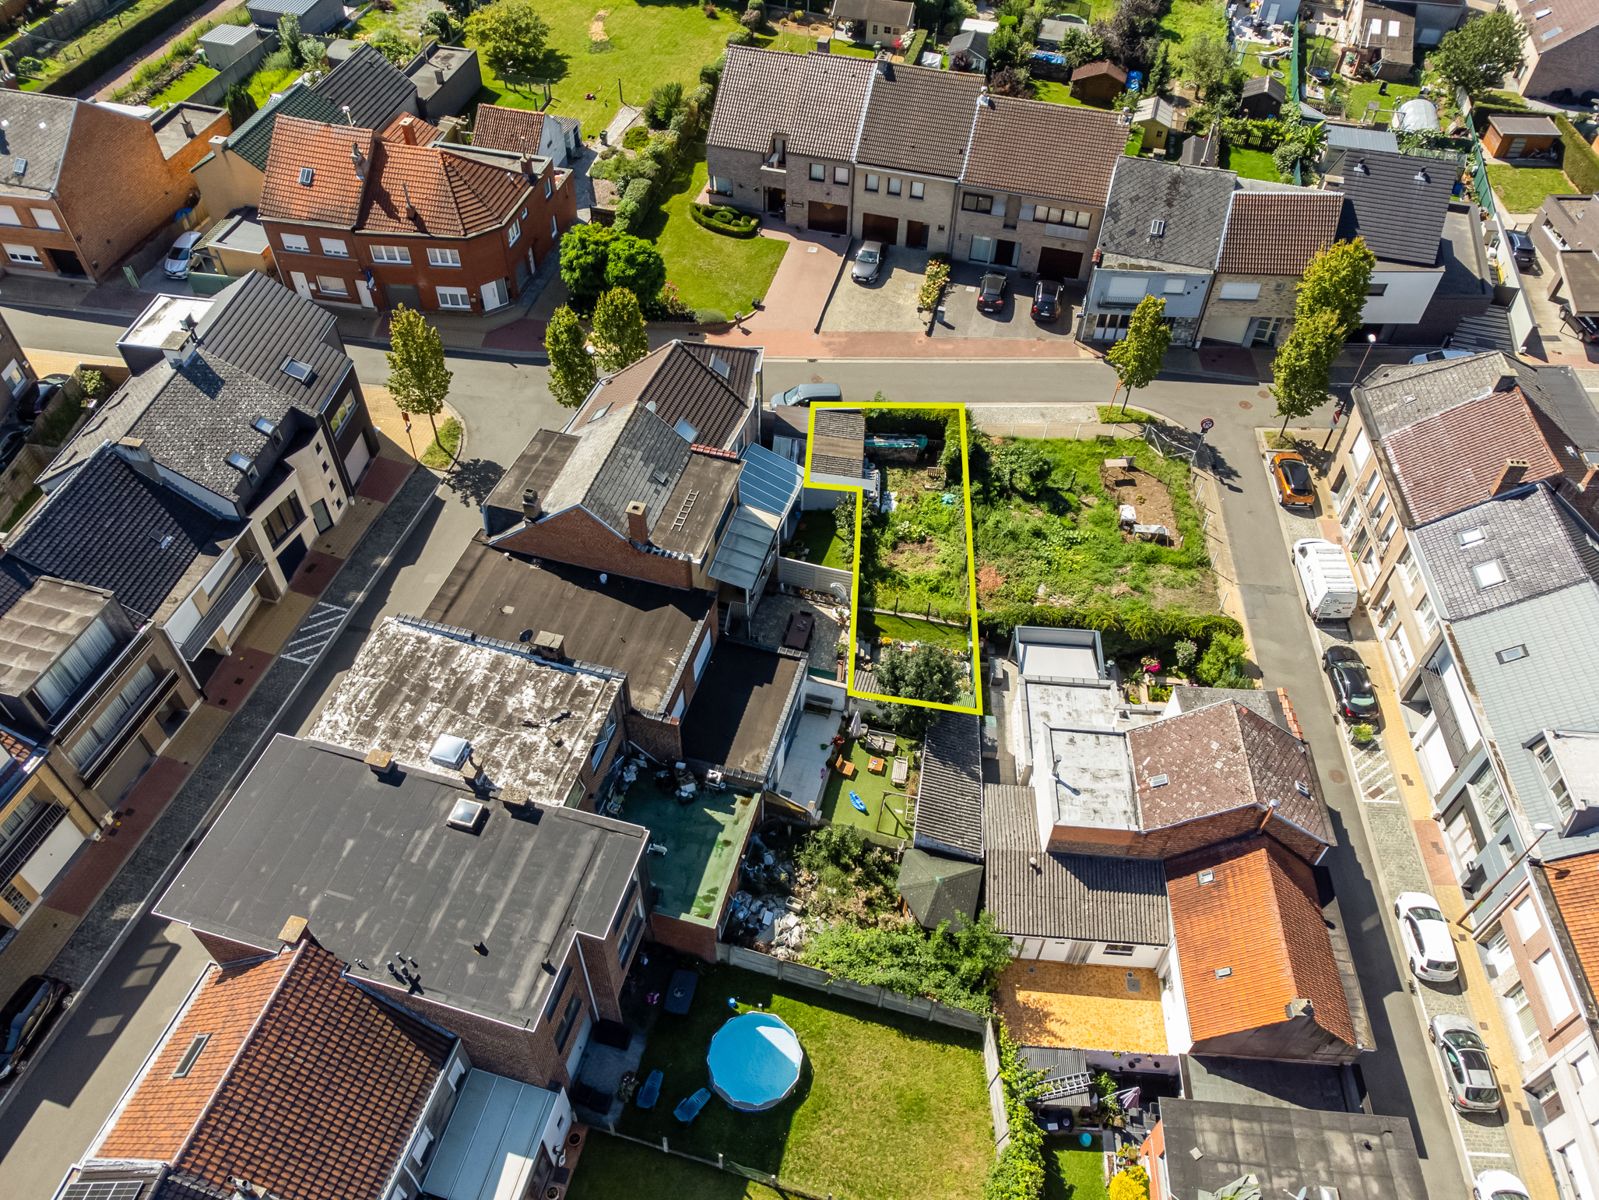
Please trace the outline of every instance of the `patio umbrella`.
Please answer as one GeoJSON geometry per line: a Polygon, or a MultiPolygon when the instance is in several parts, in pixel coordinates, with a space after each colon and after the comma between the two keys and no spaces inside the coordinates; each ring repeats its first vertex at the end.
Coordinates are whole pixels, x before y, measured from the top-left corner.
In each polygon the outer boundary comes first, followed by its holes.
{"type": "Polygon", "coordinates": [[[863,725],[861,714],[861,710],[857,709],[852,712],[848,730],[848,734],[851,739],[857,739],[861,736],[863,725]]]}

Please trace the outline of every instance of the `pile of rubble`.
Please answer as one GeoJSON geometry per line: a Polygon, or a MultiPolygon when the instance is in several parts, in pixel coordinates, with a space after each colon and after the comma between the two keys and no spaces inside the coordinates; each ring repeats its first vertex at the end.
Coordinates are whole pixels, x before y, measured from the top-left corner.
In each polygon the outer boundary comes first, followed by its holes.
{"type": "Polygon", "coordinates": [[[808,934],[804,921],[799,914],[803,906],[798,897],[770,895],[757,896],[742,890],[733,895],[729,913],[729,928],[736,929],[747,938],[751,948],[781,959],[797,959],[808,934]]]}

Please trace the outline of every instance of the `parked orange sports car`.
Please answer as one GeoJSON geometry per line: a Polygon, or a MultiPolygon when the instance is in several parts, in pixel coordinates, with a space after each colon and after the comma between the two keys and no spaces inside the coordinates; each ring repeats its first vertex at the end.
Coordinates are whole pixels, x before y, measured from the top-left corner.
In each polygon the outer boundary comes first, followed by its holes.
{"type": "Polygon", "coordinates": [[[1275,453],[1271,459],[1271,472],[1281,506],[1292,508],[1313,508],[1315,501],[1315,492],[1308,464],[1299,453],[1292,451],[1275,453]]]}

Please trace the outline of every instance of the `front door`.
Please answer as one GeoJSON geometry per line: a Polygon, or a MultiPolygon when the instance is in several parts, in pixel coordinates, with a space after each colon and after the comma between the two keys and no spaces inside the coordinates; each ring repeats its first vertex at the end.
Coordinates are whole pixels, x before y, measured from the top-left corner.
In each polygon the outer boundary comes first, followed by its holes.
{"type": "Polygon", "coordinates": [[[1002,239],[996,243],[994,255],[992,260],[995,266],[1015,267],[1018,259],[1018,246],[1015,241],[1002,239]]]}
{"type": "Polygon", "coordinates": [[[994,240],[988,237],[973,236],[969,256],[969,261],[985,264],[993,262],[994,248],[994,240]]]}
{"type": "Polygon", "coordinates": [[[357,294],[362,306],[368,308],[375,307],[370,286],[364,278],[358,277],[356,281],[357,294]]]}
{"type": "Polygon", "coordinates": [[[75,277],[85,276],[85,272],[81,261],[76,253],[70,250],[60,249],[51,249],[49,253],[57,271],[63,275],[75,277]]]}
{"type": "Polygon", "coordinates": [[[568,1055],[566,1062],[566,1067],[569,1077],[575,1080],[577,1076],[577,1070],[580,1063],[592,1030],[592,1015],[585,1011],[571,1050],[568,1055]]]}
{"type": "Polygon", "coordinates": [[[767,214],[781,217],[785,214],[786,195],[785,190],[780,188],[767,188],[765,207],[767,214]]]}
{"type": "Polygon", "coordinates": [[[304,273],[297,271],[291,271],[291,280],[296,291],[302,298],[311,299],[311,293],[307,277],[304,273]]]}

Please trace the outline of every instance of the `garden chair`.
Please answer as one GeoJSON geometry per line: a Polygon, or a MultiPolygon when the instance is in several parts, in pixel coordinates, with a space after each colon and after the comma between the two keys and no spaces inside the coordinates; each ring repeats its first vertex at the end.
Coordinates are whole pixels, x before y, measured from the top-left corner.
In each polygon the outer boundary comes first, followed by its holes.
{"type": "Polygon", "coordinates": [[[856,768],[854,763],[845,758],[841,754],[836,761],[834,766],[845,779],[851,779],[855,777],[856,773],[856,768]]]}
{"type": "Polygon", "coordinates": [[[698,1116],[710,1099],[711,1093],[708,1088],[702,1088],[680,1101],[674,1110],[674,1116],[680,1123],[691,1124],[698,1116]]]}
{"type": "Polygon", "coordinates": [[[664,1078],[662,1069],[655,1069],[650,1073],[645,1082],[637,1094],[636,1101],[637,1107],[647,1110],[652,1109],[657,1101],[664,1078]]]}

